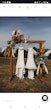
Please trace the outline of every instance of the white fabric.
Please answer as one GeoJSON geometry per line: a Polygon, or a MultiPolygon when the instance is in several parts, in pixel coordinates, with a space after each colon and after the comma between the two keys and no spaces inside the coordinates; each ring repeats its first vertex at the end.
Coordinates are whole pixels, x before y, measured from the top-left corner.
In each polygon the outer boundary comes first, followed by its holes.
{"type": "Polygon", "coordinates": [[[20,68],[18,69],[19,73],[18,71],[19,75],[17,76],[21,79],[25,78],[24,77],[24,74],[23,76],[24,72],[22,68],[20,68]]]}
{"type": "Polygon", "coordinates": [[[33,48],[33,54],[36,55],[37,55],[37,53],[33,48]]]}
{"type": "Polygon", "coordinates": [[[12,47],[12,56],[15,57],[14,54],[14,49],[12,47]]]}
{"type": "Polygon", "coordinates": [[[2,52],[8,47],[4,47],[1,52],[2,52]]]}
{"type": "Polygon", "coordinates": [[[15,30],[13,30],[12,35],[12,37],[15,33],[15,30]]]}
{"type": "Polygon", "coordinates": [[[18,78],[19,76],[18,68],[16,68],[15,76],[16,75],[18,78]]]}
{"type": "Polygon", "coordinates": [[[34,70],[28,70],[28,78],[33,80],[34,78],[34,70]]]}
{"type": "Polygon", "coordinates": [[[33,48],[28,48],[28,56],[26,64],[26,68],[29,69],[36,69],[36,65],[34,59],[34,53],[33,48]]]}
{"type": "Polygon", "coordinates": [[[36,74],[39,75],[40,63],[39,63],[36,74]]]}
{"type": "Polygon", "coordinates": [[[49,51],[45,52],[44,56],[49,56],[49,55],[51,52],[51,50],[47,50],[49,51]]]}
{"type": "Polygon", "coordinates": [[[16,65],[16,73],[14,73],[18,76],[17,77],[21,78],[20,79],[24,77],[23,75],[25,74],[25,69],[24,56],[24,51],[23,47],[19,47],[18,52],[18,59],[16,65]]]}
{"type": "Polygon", "coordinates": [[[44,63],[45,70],[48,75],[48,70],[45,64],[44,63]]]}
{"type": "Polygon", "coordinates": [[[20,30],[16,29],[18,30],[13,30],[12,35],[13,37],[15,34],[16,37],[20,34],[20,30]],[[15,33],[15,31],[16,32],[16,36],[15,33]]]}
{"type": "Polygon", "coordinates": [[[38,66],[36,74],[39,75],[40,64],[44,64],[44,67],[47,74],[48,74],[48,70],[44,62],[42,61],[41,60],[38,66]]]}
{"type": "Polygon", "coordinates": [[[19,47],[18,52],[18,58],[16,66],[16,68],[25,68],[24,57],[24,51],[23,47],[19,47]]]}

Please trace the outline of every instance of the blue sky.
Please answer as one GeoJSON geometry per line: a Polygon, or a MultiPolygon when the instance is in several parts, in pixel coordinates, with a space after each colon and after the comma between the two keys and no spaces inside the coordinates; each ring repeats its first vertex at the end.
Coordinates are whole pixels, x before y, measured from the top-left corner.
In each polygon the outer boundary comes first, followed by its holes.
{"type": "Polygon", "coordinates": [[[20,32],[26,35],[24,36],[28,36],[29,34],[30,38],[30,39],[39,40],[46,40],[45,46],[47,47],[45,48],[50,48],[51,50],[51,17],[0,17],[0,47],[3,48],[6,46],[7,46],[7,42],[10,38],[11,40],[11,35],[13,30],[15,29],[19,29],[22,31],[20,32]]]}

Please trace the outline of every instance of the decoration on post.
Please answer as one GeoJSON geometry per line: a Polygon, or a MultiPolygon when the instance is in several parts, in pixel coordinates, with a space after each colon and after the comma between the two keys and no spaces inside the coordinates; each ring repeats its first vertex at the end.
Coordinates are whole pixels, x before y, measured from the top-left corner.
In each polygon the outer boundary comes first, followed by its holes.
{"type": "MultiPolygon", "coordinates": [[[[48,50],[48,51],[44,53],[45,52],[41,52],[41,53],[38,59],[39,59],[38,64],[38,66],[36,74],[39,76],[40,76],[40,80],[42,80],[43,76],[42,78],[43,74],[47,73],[48,75],[48,70],[45,64],[46,61],[48,56],[51,52],[51,50],[48,50]]],[[[45,51],[45,50],[44,49],[44,51],[45,51]]]]}
{"type": "Polygon", "coordinates": [[[39,73],[40,66],[41,64],[44,65],[44,69],[47,74],[48,74],[48,70],[46,66],[44,60],[43,62],[43,58],[40,58],[39,64],[37,70],[37,76],[39,73]]]}

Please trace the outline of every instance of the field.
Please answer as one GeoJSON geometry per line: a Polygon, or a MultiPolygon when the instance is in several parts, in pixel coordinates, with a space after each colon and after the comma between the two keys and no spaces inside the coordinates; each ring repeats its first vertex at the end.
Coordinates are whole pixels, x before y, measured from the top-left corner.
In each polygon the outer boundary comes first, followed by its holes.
{"type": "MultiPolygon", "coordinates": [[[[25,76],[25,78],[20,80],[20,79],[15,76],[11,81],[9,80],[10,74],[10,58],[0,58],[0,92],[5,92],[3,93],[8,92],[8,93],[12,92],[19,93],[17,92],[22,93],[26,93],[24,92],[29,93],[34,93],[35,91],[35,93],[39,92],[37,93],[42,92],[51,92],[51,60],[48,60],[46,63],[47,67],[49,71],[49,72],[48,76],[47,73],[44,78],[43,76],[43,82],[40,81],[40,79],[38,79],[37,75],[34,80],[31,80],[26,77],[28,76],[25,76]]],[[[16,61],[15,57],[13,60],[13,68],[15,74],[16,61]]]]}

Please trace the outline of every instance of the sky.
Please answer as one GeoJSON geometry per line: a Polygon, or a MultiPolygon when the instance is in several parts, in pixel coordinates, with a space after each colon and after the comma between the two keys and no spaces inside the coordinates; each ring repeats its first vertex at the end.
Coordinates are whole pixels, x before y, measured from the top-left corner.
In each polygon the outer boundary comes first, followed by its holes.
{"type": "MultiPolygon", "coordinates": [[[[37,40],[46,40],[45,44],[44,44],[46,48],[47,48],[51,49],[51,17],[0,17],[0,46],[2,49],[7,46],[7,41],[11,39],[12,31],[16,29],[19,29],[21,32],[22,33],[26,36],[25,37],[29,36],[29,40],[30,39],[34,40],[32,39],[37,40]]],[[[37,46],[37,44],[35,45],[34,43],[33,46],[37,46]]]]}

